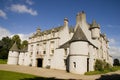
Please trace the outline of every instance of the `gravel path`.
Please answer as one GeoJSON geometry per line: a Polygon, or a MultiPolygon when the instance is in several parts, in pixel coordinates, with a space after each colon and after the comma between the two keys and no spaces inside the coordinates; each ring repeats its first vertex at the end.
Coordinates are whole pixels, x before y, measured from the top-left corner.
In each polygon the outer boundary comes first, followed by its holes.
{"type": "MultiPolygon", "coordinates": [[[[18,72],[30,74],[40,76],[47,77],[51,78],[49,77],[53,77],[61,79],[70,79],[85,80],[93,80],[97,79],[101,77],[101,75],[91,75],[93,76],[80,75],[76,74],[68,73],[65,71],[61,70],[47,69],[42,68],[32,67],[22,66],[14,65],[0,64],[0,70],[4,70],[18,72]]],[[[104,76],[107,75],[108,76],[109,74],[109,76],[114,74],[118,74],[116,75],[119,76],[119,80],[120,80],[120,71],[116,71],[118,72],[112,72],[104,75],[104,76]]],[[[113,80],[115,80],[114,78],[113,80]]]]}

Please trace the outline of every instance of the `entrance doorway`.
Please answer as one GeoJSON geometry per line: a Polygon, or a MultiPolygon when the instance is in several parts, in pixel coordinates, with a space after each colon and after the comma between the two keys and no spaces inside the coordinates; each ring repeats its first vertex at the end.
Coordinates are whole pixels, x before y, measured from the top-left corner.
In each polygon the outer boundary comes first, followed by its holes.
{"type": "Polygon", "coordinates": [[[42,67],[43,59],[39,58],[38,60],[37,58],[37,67],[42,67]]]}

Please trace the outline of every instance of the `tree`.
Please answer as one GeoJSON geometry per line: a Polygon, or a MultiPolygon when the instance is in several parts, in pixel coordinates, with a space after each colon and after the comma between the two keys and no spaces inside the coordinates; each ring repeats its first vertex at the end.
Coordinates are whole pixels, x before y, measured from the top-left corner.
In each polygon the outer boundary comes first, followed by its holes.
{"type": "Polygon", "coordinates": [[[12,45],[12,40],[8,37],[3,37],[1,41],[0,39],[0,59],[7,59],[9,50],[13,44],[12,45]]]}
{"type": "Polygon", "coordinates": [[[113,65],[116,66],[120,66],[120,64],[119,59],[114,59],[114,61],[113,65]]]}
{"type": "Polygon", "coordinates": [[[21,45],[21,40],[19,36],[20,35],[14,35],[12,38],[12,39],[8,37],[3,37],[1,41],[0,39],[0,59],[7,59],[8,57],[9,49],[12,47],[15,42],[16,42],[16,43],[18,47],[18,48],[22,50],[22,49],[27,47],[28,45],[28,41],[26,40],[23,41],[21,45]]]}
{"type": "Polygon", "coordinates": [[[15,41],[19,49],[21,49],[21,40],[19,36],[20,35],[15,35],[12,37],[12,41],[14,45],[15,41]]]}
{"type": "Polygon", "coordinates": [[[22,49],[28,46],[28,42],[29,41],[25,40],[23,42],[22,40],[21,49],[22,49]]]}

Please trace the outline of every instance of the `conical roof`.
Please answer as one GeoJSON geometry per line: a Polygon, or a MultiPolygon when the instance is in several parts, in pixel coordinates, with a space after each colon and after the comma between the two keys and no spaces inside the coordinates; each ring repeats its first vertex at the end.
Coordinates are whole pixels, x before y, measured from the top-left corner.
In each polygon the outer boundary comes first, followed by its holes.
{"type": "Polygon", "coordinates": [[[18,47],[17,46],[16,41],[10,49],[10,51],[19,51],[18,47]]]}
{"type": "Polygon", "coordinates": [[[100,28],[99,23],[98,25],[94,19],[91,25],[90,29],[96,28],[100,28]]]}
{"type": "Polygon", "coordinates": [[[88,40],[84,33],[80,27],[81,26],[78,26],[71,40],[70,41],[70,42],[77,41],[88,41],[88,40]]]}

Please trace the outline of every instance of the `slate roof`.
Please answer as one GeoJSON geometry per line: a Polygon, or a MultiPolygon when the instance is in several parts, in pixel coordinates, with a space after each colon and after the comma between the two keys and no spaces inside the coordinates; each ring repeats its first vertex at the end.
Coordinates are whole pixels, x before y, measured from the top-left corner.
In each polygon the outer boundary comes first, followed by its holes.
{"type": "Polygon", "coordinates": [[[19,51],[18,47],[17,46],[16,41],[10,49],[10,51],[19,51]]]}
{"type": "MultiPolygon", "coordinates": [[[[45,34],[49,34],[53,32],[57,32],[63,29],[65,27],[63,26],[58,26],[60,27],[56,27],[49,30],[46,30],[42,32],[37,32],[34,34],[32,34],[34,35],[28,38],[33,38],[39,36],[41,36],[45,34]]],[[[74,33],[74,29],[75,28],[71,27],[69,29],[70,34],[71,32],[74,33]]],[[[40,30],[38,27],[37,31],[39,29],[40,30]]]]}
{"type": "Polygon", "coordinates": [[[96,28],[100,28],[99,23],[98,25],[94,19],[90,27],[90,29],[96,28]]]}
{"type": "Polygon", "coordinates": [[[63,29],[64,26],[58,26],[60,27],[53,28],[49,30],[45,30],[45,31],[33,34],[34,35],[28,38],[32,38],[37,36],[41,36],[45,34],[49,34],[53,32],[58,32],[58,31],[63,29]]]}
{"type": "Polygon", "coordinates": [[[80,27],[81,26],[78,26],[71,40],[70,41],[70,42],[75,41],[88,41],[88,40],[84,33],[80,27]]]}
{"type": "Polygon", "coordinates": [[[24,47],[21,51],[20,49],[20,52],[27,52],[28,51],[28,47],[24,47]]]}
{"type": "Polygon", "coordinates": [[[68,48],[70,46],[70,42],[79,41],[85,41],[89,42],[87,38],[84,33],[80,27],[81,26],[78,26],[71,40],[70,40],[59,47],[60,48],[68,48]]]}
{"type": "Polygon", "coordinates": [[[69,41],[65,43],[58,48],[69,48],[70,44],[69,42],[71,41],[69,41]]]}

